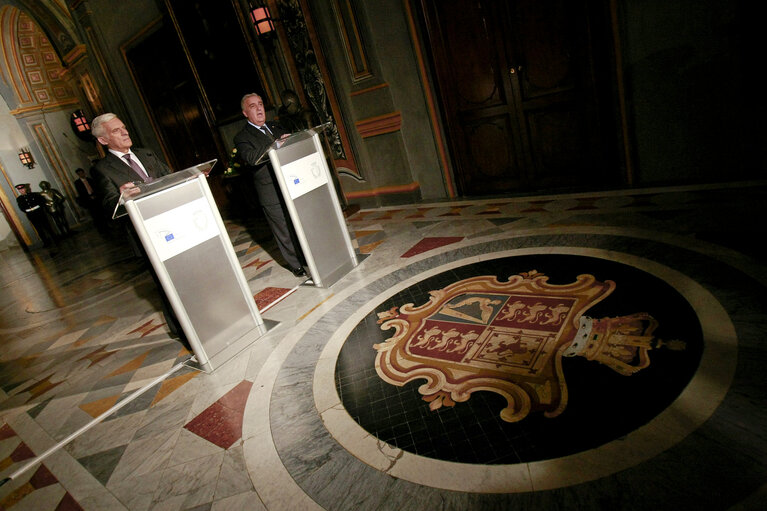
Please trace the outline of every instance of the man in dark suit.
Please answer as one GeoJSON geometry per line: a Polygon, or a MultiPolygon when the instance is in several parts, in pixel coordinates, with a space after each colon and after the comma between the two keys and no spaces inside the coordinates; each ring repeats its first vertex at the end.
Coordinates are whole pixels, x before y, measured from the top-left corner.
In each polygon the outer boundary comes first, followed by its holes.
{"type": "MultiPolygon", "coordinates": [[[[98,196],[100,195],[104,209],[110,216],[115,207],[121,194],[128,196],[140,192],[137,183],[150,182],[157,178],[170,174],[172,170],[151,151],[134,147],[128,131],[123,122],[114,113],[106,113],[93,119],[91,126],[91,133],[108,150],[106,156],[95,163],[92,172],[98,196]]],[[[149,264],[149,270],[161,296],[164,315],[170,331],[188,345],[186,338],[153,267],[149,264]]],[[[127,221],[128,236],[136,255],[149,260],[132,225],[127,221]]]]}
{"type": "Polygon", "coordinates": [[[155,179],[171,173],[170,169],[151,151],[134,147],[128,131],[124,124],[115,114],[109,113],[97,117],[92,121],[91,132],[101,144],[107,147],[108,151],[105,157],[96,163],[93,170],[93,175],[97,187],[102,195],[101,199],[104,207],[110,212],[114,209],[122,192],[138,191],[136,182],[150,182],[155,179]]]}
{"type": "Polygon", "coordinates": [[[102,210],[100,198],[97,195],[95,182],[86,174],[85,170],[77,167],[76,172],[77,177],[74,182],[77,193],[76,201],[79,206],[88,211],[91,216],[95,226],[99,232],[105,233],[105,219],[102,210]]]}
{"type": "Polygon", "coordinates": [[[249,121],[240,132],[235,135],[234,141],[238,156],[250,167],[259,201],[271,230],[274,235],[281,253],[295,276],[306,276],[299,245],[295,240],[291,224],[286,216],[277,184],[272,177],[273,169],[268,159],[260,163],[257,163],[274,141],[286,138],[289,134],[277,124],[266,121],[266,114],[262,98],[258,94],[252,93],[244,96],[241,101],[242,113],[249,121]]]}

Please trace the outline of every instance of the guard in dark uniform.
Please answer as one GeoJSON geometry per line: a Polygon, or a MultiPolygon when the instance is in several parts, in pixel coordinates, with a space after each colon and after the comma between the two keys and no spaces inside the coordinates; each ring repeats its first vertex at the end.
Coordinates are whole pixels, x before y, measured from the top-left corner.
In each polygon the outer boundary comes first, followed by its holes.
{"type": "Polygon", "coordinates": [[[38,193],[30,192],[30,184],[17,184],[15,187],[20,193],[16,198],[18,206],[25,214],[34,227],[46,247],[56,240],[56,236],[51,228],[46,211],[46,200],[38,193]]]}

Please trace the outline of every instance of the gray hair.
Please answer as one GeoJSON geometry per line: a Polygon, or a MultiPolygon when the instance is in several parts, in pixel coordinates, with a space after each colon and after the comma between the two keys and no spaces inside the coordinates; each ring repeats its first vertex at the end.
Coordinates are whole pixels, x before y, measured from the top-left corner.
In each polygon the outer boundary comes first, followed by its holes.
{"type": "Polygon", "coordinates": [[[245,103],[248,98],[254,96],[256,96],[263,100],[262,96],[256,93],[248,93],[243,96],[240,103],[241,110],[243,110],[244,112],[245,107],[245,103]]]}
{"type": "Polygon", "coordinates": [[[92,135],[97,138],[101,137],[108,135],[102,125],[107,122],[117,117],[117,115],[113,113],[105,113],[94,118],[91,123],[91,131],[92,135]]]}

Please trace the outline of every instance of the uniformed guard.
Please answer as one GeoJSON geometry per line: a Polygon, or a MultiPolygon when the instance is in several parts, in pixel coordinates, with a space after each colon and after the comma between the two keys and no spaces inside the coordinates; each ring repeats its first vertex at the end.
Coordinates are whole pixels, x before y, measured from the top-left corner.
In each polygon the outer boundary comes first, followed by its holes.
{"type": "Polygon", "coordinates": [[[43,242],[43,246],[47,246],[56,241],[56,236],[51,228],[46,210],[46,200],[39,193],[31,192],[30,184],[17,184],[15,187],[20,193],[16,198],[19,209],[25,213],[37,232],[43,242]]]}

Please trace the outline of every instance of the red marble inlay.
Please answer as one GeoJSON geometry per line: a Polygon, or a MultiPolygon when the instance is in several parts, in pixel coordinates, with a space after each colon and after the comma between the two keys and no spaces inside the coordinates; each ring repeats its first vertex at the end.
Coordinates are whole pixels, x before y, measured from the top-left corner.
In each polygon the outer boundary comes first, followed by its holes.
{"type": "Polygon", "coordinates": [[[214,403],[183,427],[187,430],[224,449],[231,447],[242,435],[243,415],[248,396],[252,386],[252,382],[245,380],[214,403]]]}
{"type": "Polygon", "coordinates": [[[290,290],[286,288],[268,287],[254,295],[254,299],[259,310],[266,308],[270,304],[290,291],[290,290]]]}
{"type": "Polygon", "coordinates": [[[163,323],[153,324],[155,320],[150,320],[137,328],[129,332],[130,334],[134,333],[141,332],[141,337],[144,337],[149,334],[161,327],[163,323]]]}
{"type": "MultiPolygon", "coordinates": [[[[107,358],[115,354],[112,352],[107,352],[105,346],[101,346],[96,350],[87,354],[79,359],[77,360],[79,361],[88,359],[90,361],[89,368],[107,358]]],[[[145,332],[142,337],[147,334],[145,332]]]]}
{"type": "Polygon", "coordinates": [[[27,445],[22,441],[16,448],[10,456],[10,459],[15,462],[19,462],[35,457],[35,455],[27,445]]]}
{"type": "Polygon", "coordinates": [[[43,488],[49,486],[58,482],[58,480],[50,471],[45,465],[41,465],[35,472],[30,479],[29,482],[33,488],[38,489],[43,488]]]}
{"type": "Polygon", "coordinates": [[[14,430],[7,424],[3,424],[0,428],[0,441],[11,437],[16,436],[16,434],[14,430]]]}
{"type": "Polygon", "coordinates": [[[72,496],[68,491],[62,498],[57,507],[56,506],[56,511],[83,511],[83,508],[79,504],[72,496]]]}
{"type": "Polygon", "coordinates": [[[221,405],[234,410],[239,410],[244,412],[245,407],[252,385],[252,381],[244,380],[217,401],[221,405]]]}
{"type": "Polygon", "coordinates": [[[414,256],[424,252],[458,242],[464,239],[463,237],[426,237],[420,241],[401,256],[401,257],[405,258],[414,256]]]}

